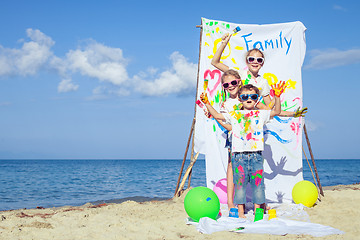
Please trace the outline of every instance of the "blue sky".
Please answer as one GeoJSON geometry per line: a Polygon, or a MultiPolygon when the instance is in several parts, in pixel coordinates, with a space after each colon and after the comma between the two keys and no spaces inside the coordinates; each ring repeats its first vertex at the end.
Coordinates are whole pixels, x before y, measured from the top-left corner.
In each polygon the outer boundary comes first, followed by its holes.
{"type": "Polygon", "coordinates": [[[359,15],[360,5],[359,1],[258,1],[254,2],[244,1],[36,1],[3,0],[0,4],[0,159],[120,159],[124,158],[145,159],[181,159],[184,153],[194,110],[196,76],[199,48],[200,29],[195,27],[201,23],[201,17],[243,24],[264,24],[300,21],[306,26],[307,51],[303,69],[304,105],[309,107],[306,122],[315,158],[359,158],[358,138],[360,132],[356,90],[360,88],[360,78],[356,71],[360,66],[359,15]]]}

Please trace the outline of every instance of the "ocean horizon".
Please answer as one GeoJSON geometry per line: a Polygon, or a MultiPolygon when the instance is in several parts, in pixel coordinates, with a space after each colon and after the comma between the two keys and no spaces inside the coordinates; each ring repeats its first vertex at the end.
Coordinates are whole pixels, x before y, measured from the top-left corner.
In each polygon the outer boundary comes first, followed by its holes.
{"type": "MultiPolygon", "coordinates": [[[[79,206],[89,202],[93,204],[114,202],[118,203],[129,200],[139,201],[160,200],[169,199],[173,197],[180,170],[182,163],[182,159],[77,159],[22,159],[0,159],[0,211],[26,208],[72,206],[79,206]]],[[[359,184],[360,174],[357,170],[360,166],[360,159],[316,159],[316,165],[322,186],[359,184]]],[[[205,169],[205,159],[198,159],[194,166],[191,181],[191,187],[206,186],[205,169]]],[[[306,160],[303,160],[303,178],[313,182],[313,178],[306,160]]],[[[183,173],[191,161],[186,160],[183,173]]]]}

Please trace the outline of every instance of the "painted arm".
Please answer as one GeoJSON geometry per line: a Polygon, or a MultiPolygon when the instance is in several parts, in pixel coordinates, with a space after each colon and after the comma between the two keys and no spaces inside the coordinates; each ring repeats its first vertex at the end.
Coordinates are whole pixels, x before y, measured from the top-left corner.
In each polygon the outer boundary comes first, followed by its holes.
{"type": "Polygon", "coordinates": [[[225,120],[224,116],[220,113],[219,113],[214,109],[210,103],[209,104],[208,98],[206,93],[202,93],[200,96],[201,101],[202,101],[208,110],[209,112],[217,122],[227,130],[230,131],[232,130],[232,126],[231,124],[227,124],[223,122],[225,120]]]}
{"type": "Polygon", "coordinates": [[[270,108],[261,102],[259,101],[256,106],[256,108],[263,110],[270,110],[270,108]]]}
{"type": "Polygon", "coordinates": [[[270,94],[264,97],[263,98],[264,101],[266,106],[268,106],[270,110],[274,105],[275,104],[275,100],[270,98],[270,94]]]}
{"type": "Polygon", "coordinates": [[[227,130],[230,131],[232,130],[232,125],[231,124],[227,124],[222,121],[219,121],[216,119],[217,122],[227,130]]]}
{"type": "Polygon", "coordinates": [[[295,112],[287,111],[280,111],[282,112],[278,115],[280,116],[285,117],[296,117],[294,118],[300,117],[304,117],[307,112],[308,108],[307,107],[303,108],[301,108],[299,107],[295,112]]]}
{"type": "Polygon", "coordinates": [[[221,56],[230,39],[231,35],[232,34],[227,33],[222,36],[222,40],[219,47],[217,49],[211,62],[212,65],[223,72],[227,71],[229,68],[228,66],[220,62],[221,56]]]}
{"type": "Polygon", "coordinates": [[[274,84],[271,86],[274,91],[275,98],[274,96],[275,101],[275,105],[273,109],[271,111],[270,116],[271,118],[275,116],[280,114],[281,112],[281,108],[280,97],[281,95],[284,91],[286,87],[284,81],[282,81],[278,84],[274,84]]]}
{"type": "Polygon", "coordinates": [[[218,122],[222,121],[226,121],[225,120],[224,116],[220,113],[217,112],[212,106],[209,102],[208,98],[206,93],[202,93],[200,96],[201,101],[202,101],[208,110],[211,115],[217,120],[218,120],[218,122]]]}
{"type": "MultiPolygon", "coordinates": [[[[300,117],[304,117],[307,112],[308,108],[301,108],[299,107],[295,112],[289,111],[282,111],[282,109],[279,115],[278,113],[278,116],[285,117],[296,117],[294,118],[300,117]]],[[[264,110],[270,110],[272,105],[268,106],[267,106],[261,102],[260,102],[255,106],[259,109],[264,110]]],[[[275,99],[274,97],[271,101],[271,103],[275,104],[275,99]]]]}
{"type": "Polygon", "coordinates": [[[274,98],[272,99],[271,100],[270,95],[266,95],[268,96],[263,97],[263,99],[265,103],[264,105],[262,102],[257,102],[259,103],[255,106],[259,109],[265,110],[269,110],[272,109],[275,103],[275,99],[274,98]]]}

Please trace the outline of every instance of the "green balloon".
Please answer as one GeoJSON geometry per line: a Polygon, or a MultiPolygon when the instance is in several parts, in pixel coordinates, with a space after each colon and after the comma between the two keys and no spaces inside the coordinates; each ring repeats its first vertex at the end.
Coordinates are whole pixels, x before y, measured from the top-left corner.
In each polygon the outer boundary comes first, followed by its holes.
{"type": "Polygon", "coordinates": [[[216,220],[219,213],[220,207],[220,202],[218,197],[214,191],[206,187],[195,187],[189,191],[185,197],[184,202],[184,207],[186,212],[190,218],[196,222],[198,222],[200,218],[204,217],[208,217],[216,220]]]}

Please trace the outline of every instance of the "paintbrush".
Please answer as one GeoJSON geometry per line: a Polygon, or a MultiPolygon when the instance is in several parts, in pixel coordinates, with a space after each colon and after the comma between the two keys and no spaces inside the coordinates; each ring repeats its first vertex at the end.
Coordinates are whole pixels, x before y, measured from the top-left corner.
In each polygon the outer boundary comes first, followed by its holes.
{"type": "Polygon", "coordinates": [[[234,29],[233,30],[233,34],[234,34],[240,31],[242,29],[238,26],[234,29]]]}
{"type": "Polygon", "coordinates": [[[205,92],[208,86],[208,79],[204,79],[204,92],[205,92]]]}

